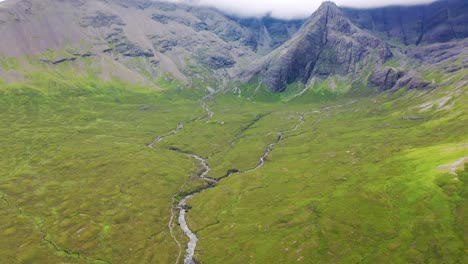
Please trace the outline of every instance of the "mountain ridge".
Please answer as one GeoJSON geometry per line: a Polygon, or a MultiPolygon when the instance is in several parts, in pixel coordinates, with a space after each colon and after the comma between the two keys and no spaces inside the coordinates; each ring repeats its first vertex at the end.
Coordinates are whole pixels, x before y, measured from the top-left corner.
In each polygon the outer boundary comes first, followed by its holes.
{"type": "MultiPolygon", "coordinates": [[[[58,65],[73,64],[84,72],[90,66],[100,69],[99,76],[104,79],[114,78],[157,86],[161,79],[180,82],[182,87],[211,86],[222,86],[223,90],[235,89],[246,82],[258,80],[273,92],[283,92],[289,84],[300,83],[306,86],[325,81],[359,83],[381,90],[399,89],[403,87],[426,88],[438,86],[423,78],[423,73],[404,66],[420,64],[420,60],[411,56],[428,45],[440,43],[463,42],[467,33],[468,23],[463,12],[468,5],[461,0],[437,1],[432,4],[423,6],[424,14],[443,14],[429,25],[424,25],[427,21],[417,16],[411,21],[410,11],[420,7],[391,7],[376,9],[361,10],[338,7],[328,0],[307,20],[286,21],[264,18],[238,18],[224,14],[216,9],[161,1],[137,0],[96,1],[82,0],[57,1],[9,0],[0,4],[0,32],[11,37],[0,39],[0,55],[19,59],[21,67],[36,68],[28,62],[32,60],[54,70],[58,65]],[[409,40],[407,35],[410,30],[404,27],[420,20],[420,28],[427,28],[418,40],[409,40]],[[456,21],[458,33],[451,37],[440,33],[456,21]],[[394,16],[394,10],[398,10],[400,24],[396,25],[385,22],[394,16]],[[397,61],[397,67],[387,67],[388,61],[397,61]],[[390,73],[391,82],[385,81],[390,73]],[[380,12],[388,15],[378,16],[380,12]]],[[[20,71],[0,69],[0,76],[7,82],[26,78],[20,71]]],[[[454,69],[461,66],[445,65],[454,69]]],[[[342,91],[350,90],[349,86],[342,91]]]]}
{"type": "Polygon", "coordinates": [[[300,81],[306,84],[310,81],[311,77],[317,77],[335,75],[358,75],[362,72],[356,64],[362,62],[364,66],[372,62],[382,64],[393,55],[388,46],[377,38],[356,27],[345,17],[340,9],[332,2],[323,3],[292,39],[279,48],[265,67],[264,79],[266,84],[275,91],[284,91],[286,84],[300,81]],[[375,58],[371,58],[371,48],[379,53],[375,58]]]}

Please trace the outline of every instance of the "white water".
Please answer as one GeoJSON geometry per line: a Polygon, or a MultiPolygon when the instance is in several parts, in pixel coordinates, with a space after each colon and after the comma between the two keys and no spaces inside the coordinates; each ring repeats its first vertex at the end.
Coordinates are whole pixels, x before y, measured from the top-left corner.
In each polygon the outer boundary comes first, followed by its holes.
{"type": "Polygon", "coordinates": [[[187,264],[195,264],[194,258],[193,258],[195,250],[197,245],[198,239],[196,235],[191,231],[187,224],[185,215],[186,213],[185,207],[188,200],[194,196],[195,195],[191,195],[187,196],[179,202],[178,207],[180,211],[179,214],[178,221],[182,230],[189,239],[189,241],[187,245],[186,254],[184,258],[184,263],[187,264]]]}
{"type": "MultiPolygon", "coordinates": [[[[186,219],[186,215],[187,201],[193,197],[202,191],[189,195],[185,197],[178,203],[179,215],[178,222],[181,228],[185,234],[189,239],[186,250],[186,254],[184,258],[184,264],[195,264],[194,256],[198,241],[198,237],[193,232],[188,225],[186,219]]],[[[235,172],[230,173],[228,177],[234,174],[246,173],[254,171],[262,167],[265,163],[267,157],[271,152],[276,144],[282,141],[284,137],[284,133],[289,133],[297,130],[304,122],[304,115],[301,115],[298,122],[292,130],[286,131],[278,133],[278,137],[276,141],[268,146],[266,150],[260,158],[259,164],[255,167],[251,169],[245,171],[235,172]]],[[[203,180],[213,185],[217,183],[218,181],[214,179],[208,178],[206,176],[209,172],[211,170],[206,161],[206,160],[199,156],[193,154],[189,154],[189,156],[198,160],[203,167],[203,170],[199,176],[203,180]]]]}
{"type": "Polygon", "coordinates": [[[166,138],[175,134],[176,134],[181,131],[184,127],[184,123],[179,123],[175,129],[166,134],[162,136],[158,136],[154,141],[149,144],[148,145],[149,148],[154,148],[154,145],[160,142],[166,138]]]}

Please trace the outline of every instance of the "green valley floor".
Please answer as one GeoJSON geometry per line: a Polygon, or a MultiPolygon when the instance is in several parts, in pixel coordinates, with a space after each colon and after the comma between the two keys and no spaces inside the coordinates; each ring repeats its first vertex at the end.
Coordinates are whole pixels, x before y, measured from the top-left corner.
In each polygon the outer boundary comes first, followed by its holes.
{"type": "Polygon", "coordinates": [[[416,91],[335,97],[325,95],[319,98],[310,91],[288,100],[265,92],[255,97],[245,93],[241,96],[221,92],[206,98],[203,90],[179,89],[170,84],[160,90],[114,81],[103,81],[85,76],[68,81],[53,77],[36,79],[29,84],[0,85],[0,263],[175,263],[180,255],[184,255],[188,239],[174,220],[177,203],[188,194],[205,189],[187,201],[186,222],[199,239],[194,258],[202,263],[467,263],[465,238],[468,231],[466,221],[468,172],[464,166],[468,156],[468,112],[467,87],[447,87],[432,91],[416,91]],[[197,155],[205,160],[211,169],[205,177],[217,181],[215,188],[207,188],[208,182],[198,177],[202,168],[199,161],[187,154],[197,155]],[[266,149],[274,143],[263,165],[254,171],[266,149]],[[168,136],[148,148],[162,135],[168,136]],[[294,130],[301,116],[304,122],[294,130]],[[208,115],[201,102],[213,113],[208,115]]]}

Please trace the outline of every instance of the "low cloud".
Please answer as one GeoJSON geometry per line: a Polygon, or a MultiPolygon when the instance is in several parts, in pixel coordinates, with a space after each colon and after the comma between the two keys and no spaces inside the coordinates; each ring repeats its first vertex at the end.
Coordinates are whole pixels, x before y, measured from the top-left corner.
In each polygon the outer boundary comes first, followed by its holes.
{"type": "MultiPolygon", "coordinates": [[[[286,19],[299,18],[304,18],[309,16],[319,7],[323,0],[166,0],[173,2],[181,2],[214,7],[229,13],[244,16],[262,16],[268,14],[274,17],[286,19]]],[[[423,4],[432,2],[435,0],[336,0],[335,3],[340,6],[359,8],[367,8],[380,7],[392,5],[408,5],[423,4]]]]}

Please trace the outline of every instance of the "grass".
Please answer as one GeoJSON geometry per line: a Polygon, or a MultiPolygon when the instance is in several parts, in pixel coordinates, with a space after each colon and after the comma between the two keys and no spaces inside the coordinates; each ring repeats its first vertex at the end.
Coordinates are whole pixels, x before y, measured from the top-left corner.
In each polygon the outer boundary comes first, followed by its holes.
{"type": "Polygon", "coordinates": [[[2,150],[0,190],[5,202],[0,203],[2,210],[2,238],[0,244],[2,259],[11,262],[27,263],[31,261],[45,263],[70,262],[85,262],[89,259],[131,263],[152,262],[171,262],[177,254],[177,249],[167,230],[172,195],[176,193],[191,172],[195,170],[194,165],[185,157],[163,149],[151,150],[145,144],[151,142],[157,135],[165,133],[181,119],[189,119],[201,114],[196,101],[175,97],[177,92],[168,90],[166,95],[141,87],[132,87],[119,82],[103,83],[89,76],[61,81],[42,76],[42,79],[33,79],[33,84],[1,87],[1,123],[6,125],[0,128],[2,150]],[[53,241],[61,250],[54,248],[47,240],[53,241]]]}
{"type": "MultiPolygon", "coordinates": [[[[221,182],[218,187],[195,197],[190,204],[194,207],[189,214],[190,223],[201,237],[197,258],[208,263],[227,263],[264,262],[287,263],[301,261],[309,263],[354,262],[374,263],[378,261],[397,263],[437,262],[464,263],[464,234],[462,205],[466,205],[465,196],[449,197],[440,185],[438,179],[448,176],[439,174],[437,167],[468,155],[466,132],[466,110],[461,100],[454,111],[463,111],[447,119],[443,113],[426,113],[426,121],[406,121],[401,117],[411,114],[406,108],[415,99],[409,94],[404,98],[399,98],[389,110],[382,109],[381,103],[392,99],[385,96],[371,100],[365,100],[346,107],[305,115],[306,123],[299,131],[275,147],[266,166],[256,172],[232,177],[221,182]]],[[[466,183],[459,179],[459,183],[451,186],[453,192],[460,193],[466,183]]],[[[281,119],[269,123],[272,130],[282,125],[281,119]]],[[[244,149],[234,147],[230,152],[246,153],[244,149]]]]}
{"type": "MultiPolygon", "coordinates": [[[[198,102],[205,92],[186,88],[166,76],[157,80],[161,89],[156,90],[115,80],[103,82],[90,73],[78,75],[63,69],[59,72],[45,71],[27,76],[28,81],[20,84],[0,84],[0,156],[0,255],[7,263],[174,263],[179,251],[167,228],[173,196],[180,192],[189,193],[201,186],[201,182],[190,177],[199,167],[199,163],[169,149],[176,148],[205,157],[211,168],[210,177],[221,178],[231,169],[245,170],[255,166],[268,145],[276,140],[277,133],[292,129],[302,113],[306,122],[296,131],[285,134],[285,139],[276,145],[261,169],[222,179],[216,187],[197,195],[189,201],[188,223],[200,238],[195,257],[204,263],[376,263],[466,263],[465,245],[466,171],[456,176],[440,172],[437,168],[468,155],[466,87],[461,88],[465,93],[453,99],[451,108],[444,110],[434,107],[425,112],[419,112],[417,106],[446,95],[447,87],[434,92],[404,92],[351,98],[330,93],[320,85],[296,99],[283,101],[303,90],[301,86],[293,87],[284,94],[272,94],[254,84],[243,86],[241,95],[219,95],[208,104],[215,113],[214,118],[191,121],[205,114],[198,102]],[[175,128],[179,122],[186,122],[185,129],[149,149],[145,144],[175,128]],[[404,116],[421,116],[422,120],[404,120],[404,116]],[[343,103],[342,107],[324,108],[343,103]]],[[[184,235],[176,227],[175,234],[181,243],[185,243],[184,235]]],[[[339,91],[346,84],[336,82],[339,91]]]]}

